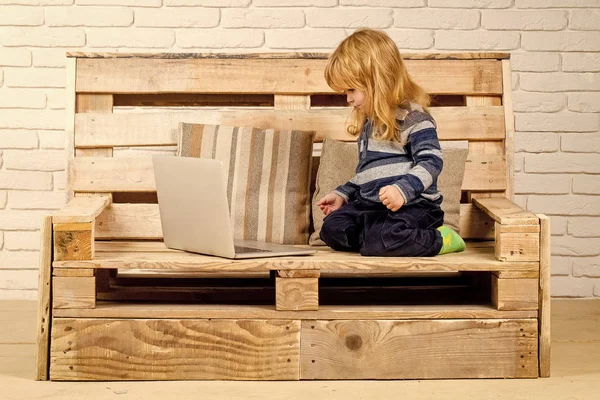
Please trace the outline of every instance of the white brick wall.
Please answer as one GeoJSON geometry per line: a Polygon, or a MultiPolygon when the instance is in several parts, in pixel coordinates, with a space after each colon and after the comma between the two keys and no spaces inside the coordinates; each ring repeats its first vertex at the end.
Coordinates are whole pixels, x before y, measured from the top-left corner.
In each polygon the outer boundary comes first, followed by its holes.
{"type": "Polygon", "coordinates": [[[535,212],[548,214],[552,220],[552,292],[554,296],[578,297],[600,297],[600,83],[600,0],[195,0],[0,0],[0,298],[35,298],[40,217],[64,203],[66,175],[64,167],[65,52],[70,50],[151,52],[156,51],[330,51],[356,27],[363,26],[385,29],[404,52],[511,51],[515,122],[515,201],[535,212]]]}

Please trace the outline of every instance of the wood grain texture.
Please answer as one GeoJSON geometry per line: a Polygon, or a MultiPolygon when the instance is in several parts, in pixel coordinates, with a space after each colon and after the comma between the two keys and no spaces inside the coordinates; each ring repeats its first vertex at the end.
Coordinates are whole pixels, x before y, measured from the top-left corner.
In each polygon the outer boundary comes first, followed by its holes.
{"type": "Polygon", "coordinates": [[[536,225],[503,225],[510,228],[503,230],[501,224],[496,223],[495,234],[495,258],[502,261],[539,261],[540,242],[539,231],[535,232],[536,225]],[[519,227],[525,227],[524,232],[518,231],[519,227]]]}
{"type": "Polygon", "coordinates": [[[491,276],[492,282],[491,286],[492,294],[492,304],[499,310],[503,310],[507,311],[514,310],[538,310],[538,292],[539,278],[505,279],[493,275],[491,276]]]}
{"type": "Polygon", "coordinates": [[[551,351],[551,289],[550,285],[551,279],[551,235],[550,218],[545,215],[541,214],[536,216],[539,216],[541,228],[540,235],[540,266],[539,289],[539,314],[538,318],[539,324],[539,363],[540,377],[550,377],[551,351]]]}
{"type": "Polygon", "coordinates": [[[100,318],[185,319],[215,318],[220,319],[285,319],[320,320],[339,319],[385,320],[400,319],[481,319],[536,318],[538,311],[507,311],[497,310],[488,305],[405,305],[401,306],[367,305],[344,306],[334,305],[321,305],[318,311],[277,311],[274,306],[264,305],[220,305],[198,304],[152,304],[113,302],[98,302],[95,309],[60,309],[54,310],[54,316],[64,318],[100,318]]]}
{"type": "Polygon", "coordinates": [[[275,285],[276,291],[276,310],[281,311],[305,311],[318,310],[319,306],[319,301],[318,278],[285,278],[277,277],[275,285]]]}
{"type": "Polygon", "coordinates": [[[473,199],[473,203],[497,222],[504,225],[539,225],[539,219],[532,213],[523,209],[508,199],[495,197],[493,198],[477,198],[473,199]]]}
{"type": "Polygon", "coordinates": [[[53,224],[54,236],[54,261],[73,260],[90,260],[94,258],[95,250],[94,223],[81,223],[53,224]]]}
{"type": "Polygon", "coordinates": [[[94,276],[90,277],[72,277],[54,276],[52,285],[53,291],[53,309],[66,308],[94,308],[96,305],[96,280],[94,276]]]}
{"type": "Polygon", "coordinates": [[[40,229],[40,260],[38,276],[38,303],[37,308],[38,312],[37,319],[36,359],[35,380],[48,380],[49,356],[50,329],[52,301],[51,296],[52,255],[53,244],[52,237],[52,216],[46,216],[42,218],[40,229]]]}
{"type": "MultiPolygon", "coordinates": [[[[115,114],[101,113],[75,114],[75,146],[79,149],[90,148],[144,146],[164,146],[177,145],[178,126],[180,122],[228,125],[280,129],[292,129],[316,132],[315,142],[320,142],[325,138],[349,141],[356,140],[347,134],[345,128],[350,112],[349,108],[301,109],[300,106],[306,106],[307,96],[279,96],[275,98],[287,99],[277,103],[277,109],[255,109],[209,110],[157,112],[149,113],[121,113],[115,114]]],[[[440,140],[451,140],[500,141],[504,139],[504,115],[502,107],[432,107],[430,110],[438,125],[438,133],[440,140]]]]}
{"type": "MultiPolygon", "coordinates": [[[[325,59],[287,59],[283,58],[267,59],[181,58],[177,59],[119,58],[78,58],[76,85],[78,92],[93,93],[248,93],[298,94],[332,93],[324,78],[325,59]]],[[[423,60],[406,60],[405,65],[414,80],[428,93],[445,94],[502,94],[502,71],[501,62],[496,60],[423,60]]]]}
{"type": "Polygon", "coordinates": [[[76,197],[72,199],[62,208],[60,210],[53,213],[52,218],[53,223],[57,224],[61,224],[85,222],[93,222],[97,216],[101,214],[104,210],[111,202],[111,196],[108,194],[100,194],[93,196],[88,196],[76,197]]]}
{"type": "MultiPolygon", "coordinates": [[[[66,104],[65,117],[65,133],[66,141],[65,145],[66,167],[67,171],[70,171],[72,167],[72,163],[75,156],[75,122],[76,100],[76,90],[75,86],[76,82],[77,66],[77,60],[73,58],[68,58],[65,63],[66,65],[66,77],[65,100],[66,104]]],[[[66,199],[67,203],[74,195],[70,185],[69,179],[67,178],[66,199]]]]}
{"type": "Polygon", "coordinates": [[[437,320],[415,321],[302,321],[301,370],[301,379],[431,379],[454,378],[532,378],[538,376],[537,353],[537,322],[533,320],[437,320]]]}
{"type": "Polygon", "coordinates": [[[52,361],[50,375],[52,380],[188,380],[192,379],[243,380],[298,380],[299,374],[300,321],[278,320],[135,320],[69,319],[55,318],[51,352],[52,361]]]}
{"type": "Polygon", "coordinates": [[[508,185],[506,192],[506,197],[511,200],[514,199],[514,139],[515,125],[512,100],[512,77],[510,61],[508,58],[501,61],[502,65],[502,77],[503,95],[502,100],[505,113],[505,128],[506,136],[504,141],[507,166],[506,172],[508,185]]]}

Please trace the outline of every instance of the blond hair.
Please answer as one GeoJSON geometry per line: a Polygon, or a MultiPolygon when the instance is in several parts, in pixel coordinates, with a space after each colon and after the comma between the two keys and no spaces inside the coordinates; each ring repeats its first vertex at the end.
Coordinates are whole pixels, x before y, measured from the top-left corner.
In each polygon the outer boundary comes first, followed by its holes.
{"type": "Polygon", "coordinates": [[[328,85],[337,92],[343,92],[349,89],[356,89],[367,93],[363,110],[354,109],[351,116],[351,120],[347,129],[348,133],[354,136],[359,135],[367,118],[371,119],[374,128],[373,137],[380,140],[400,140],[396,120],[396,108],[404,102],[409,101],[419,104],[426,110],[430,102],[430,96],[411,79],[405,67],[404,62],[394,41],[385,32],[369,29],[359,29],[340,43],[334,52],[329,57],[324,74],[328,85]]]}

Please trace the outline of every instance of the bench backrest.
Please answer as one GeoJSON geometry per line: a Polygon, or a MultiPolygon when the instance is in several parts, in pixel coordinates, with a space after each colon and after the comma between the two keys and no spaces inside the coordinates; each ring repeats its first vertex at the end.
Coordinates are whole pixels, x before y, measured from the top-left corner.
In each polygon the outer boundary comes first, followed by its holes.
{"type": "MultiPolygon", "coordinates": [[[[70,53],[68,60],[69,71],[67,123],[69,170],[67,189],[70,197],[98,193],[112,193],[113,203],[96,221],[96,239],[161,239],[162,235],[153,177],[151,154],[175,154],[178,122],[190,122],[285,129],[316,130],[316,143],[328,138],[355,140],[344,132],[349,112],[344,96],[333,92],[322,77],[328,54],[258,54],[238,55],[216,54],[114,54],[70,53]]],[[[513,198],[513,118],[511,104],[511,77],[507,53],[477,53],[472,54],[418,54],[404,55],[409,72],[426,91],[435,96],[431,112],[437,121],[440,140],[469,140],[469,152],[462,189],[461,232],[466,238],[490,238],[493,227],[490,219],[470,204],[473,197],[503,196],[513,198]]]]}

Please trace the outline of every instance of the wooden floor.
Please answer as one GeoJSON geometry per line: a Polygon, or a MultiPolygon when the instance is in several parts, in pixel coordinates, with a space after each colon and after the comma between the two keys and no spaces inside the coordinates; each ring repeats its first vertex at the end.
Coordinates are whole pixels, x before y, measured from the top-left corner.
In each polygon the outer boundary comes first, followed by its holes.
{"type": "Polygon", "coordinates": [[[548,379],[524,380],[378,381],[229,382],[91,382],[75,383],[34,381],[36,301],[0,301],[0,399],[75,399],[79,400],[92,399],[195,399],[360,399],[397,398],[447,399],[596,399],[600,390],[600,300],[557,300],[552,302],[552,376],[548,379]]]}

